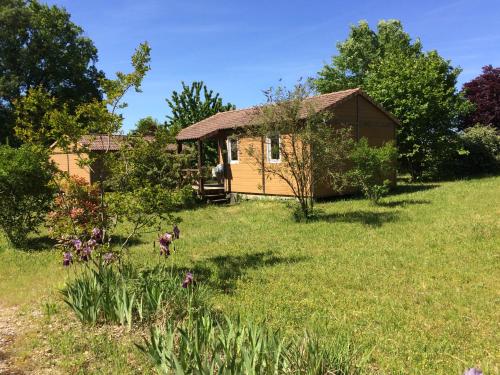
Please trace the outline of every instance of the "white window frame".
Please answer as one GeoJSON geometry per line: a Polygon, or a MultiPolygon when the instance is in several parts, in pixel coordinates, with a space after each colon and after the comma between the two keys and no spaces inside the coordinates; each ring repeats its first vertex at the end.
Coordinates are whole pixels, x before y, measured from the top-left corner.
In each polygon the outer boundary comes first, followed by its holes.
{"type": "Polygon", "coordinates": [[[229,164],[238,164],[239,162],[240,156],[239,143],[239,139],[235,138],[227,138],[227,156],[229,164]],[[231,140],[236,140],[237,154],[238,159],[236,160],[232,160],[231,140]]]}
{"type": "Polygon", "coordinates": [[[278,134],[277,133],[278,140],[279,158],[277,159],[273,159],[272,156],[271,139],[270,137],[266,137],[266,141],[267,151],[266,149],[267,157],[267,161],[270,163],[280,163],[281,161],[281,136],[278,134]]]}

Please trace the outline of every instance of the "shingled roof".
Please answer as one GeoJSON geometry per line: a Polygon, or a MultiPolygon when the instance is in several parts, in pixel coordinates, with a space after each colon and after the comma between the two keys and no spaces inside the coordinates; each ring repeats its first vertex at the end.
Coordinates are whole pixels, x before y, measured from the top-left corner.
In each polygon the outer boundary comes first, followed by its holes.
{"type": "MultiPolygon", "coordinates": [[[[88,134],[81,137],[78,142],[79,145],[89,151],[118,151],[125,141],[131,137],[141,137],[145,140],[149,142],[153,141],[156,138],[152,135],[132,136],[114,134],[110,135],[106,134],[88,134]]],[[[173,152],[177,150],[177,145],[172,143],[166,145],[166,149],[173,152]]],[[[58,145],[56,141],[50,148],[54,148],[58,145]]]]}
{"type": "MultiPolygon", "coordinates": [[[[186,141],[207,138],[221,130],[230,129],[234,129],[252,125],[258,117],[260,108],[259,106],[244,109],[221,112],[181,130],[176,138],[179,141],[186,141]]],[[[397,123],[399,123],[397,119],[375,102],[359,88],[355,88],[316,96],[305,99],[306,105],[301,110],[301,116],[306,117],[309,110],[309,104],[318,112],[336,106],[357,94],[361,95],[377,107],[397,123]]]]}

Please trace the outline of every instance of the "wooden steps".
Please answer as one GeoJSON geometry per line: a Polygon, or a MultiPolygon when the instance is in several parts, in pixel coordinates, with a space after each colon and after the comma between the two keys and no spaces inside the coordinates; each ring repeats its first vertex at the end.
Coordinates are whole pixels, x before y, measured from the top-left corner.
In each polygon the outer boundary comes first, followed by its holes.
{"type": "MultiPolygon", "coordinates": [[[[202,198],[206,203],[213,204],[225,204],[229,203],[229,198],[224,189],[224,185],[220,184],[212,184],[208,183],[203,185],[203,194],[202,198]]],[[[198,185],[191,186],[197,191],[199,192],[198,185]]]]}

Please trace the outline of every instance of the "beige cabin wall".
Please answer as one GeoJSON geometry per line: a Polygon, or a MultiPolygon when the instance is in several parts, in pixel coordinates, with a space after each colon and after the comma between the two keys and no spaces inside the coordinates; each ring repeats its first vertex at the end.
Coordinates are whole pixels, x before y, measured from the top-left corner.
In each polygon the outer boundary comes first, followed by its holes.
{"type": "Polygon", "coordinates": [[[55,149],[51,155],[50,158],[55,164],[60,171],[67,173],[71,176],[76,176],[84,179],[87,183],[91,183],[90,168],[87,166],[79,166],[79,159],[88,159],[88,156],[83,154],[79,155],[75,153],[65,153],[60,150],[55,149]]]}

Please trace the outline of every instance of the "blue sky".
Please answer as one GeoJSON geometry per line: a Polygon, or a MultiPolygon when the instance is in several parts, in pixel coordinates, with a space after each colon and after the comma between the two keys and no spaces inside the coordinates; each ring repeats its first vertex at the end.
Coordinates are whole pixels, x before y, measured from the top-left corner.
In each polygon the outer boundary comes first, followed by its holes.
{"type": "Polygon", "coordinates": [[[412,38],[420,37],[425,50],[437,49],[440,54],[462,68],[459,85],[478,75],[482,66],[489,64],[500,66],[500,0],[435,0],[405,1],[400,0],[334,1],[255,0],[251,1],[165,0],[49,0],[48,3],[63,6],[72,14],[72,20],[82,27],[99,49],[99,67],[111,78],[117,70],[130,71],[130,57],[135,47],[141,42],[147,40],[152,48],[151,70],[143,82],[143,93],[129,93],[125,99],[129,106],[123,113],[125,117],[124,130],[129,130],[141,117],[152,116],[163,122],[169,112],[165,99],[174,89],[179,89],[181,81],[203,80],[213,90],[221,93],[223,98],[241,108],[261,103],[264,99],[262,90],[276,84],[280,78],[287,84],[293,84],[298,78],[313,76],[336,52],[336,42],[344,40],[349,32],[349,26],[364,18],[374,27],[379,19],[400,19],[412,38]]]}

